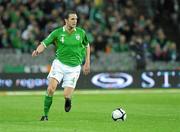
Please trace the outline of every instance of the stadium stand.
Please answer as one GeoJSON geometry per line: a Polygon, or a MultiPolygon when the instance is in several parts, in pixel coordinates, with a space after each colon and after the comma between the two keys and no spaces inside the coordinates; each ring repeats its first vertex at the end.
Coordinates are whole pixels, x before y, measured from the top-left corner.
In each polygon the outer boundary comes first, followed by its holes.
{"type": "Polygon", "coordinates": [[[125,70],[146,69],[150,70],[159,69],[179,69],[180,64],[179,59],[179,54],[180,48],[178,44],[180,41],[177,34],[180,34],[180,27],[179,23],[180,19],[180,2],[176,0],[165,0],[161,2],[154,0],[146,0],[142,2],[138,0],[105,0],[107,1],[99,0],[77,0],[73,1],[69,0],[38,0],[34,1],[30,0],[4,0],[0,2],[0,72],[49,72],[49,67],[54,57],[54,50],[53,46],[47,49],[48,51],[44,53],[40,56],[34,59],[31,58],[31,53],[41,40],[47,36],[51,31],[59,26],[63,25],[63,16],[65,11],[69,9],[73,9],[77,11],[79,15],[79,26],[83,27],[86,29],[91,45],[91,50],[92,54],[91,58],[92,62],[92,71],[110,71],[125,70]],[[170,20],[165,19],[164,14],[169,14],[170,20]],[[176,27],[177,33],[173,32],[171,27],[176,27]],[[170,1],[171,5],[166,3],[170,1]]]}

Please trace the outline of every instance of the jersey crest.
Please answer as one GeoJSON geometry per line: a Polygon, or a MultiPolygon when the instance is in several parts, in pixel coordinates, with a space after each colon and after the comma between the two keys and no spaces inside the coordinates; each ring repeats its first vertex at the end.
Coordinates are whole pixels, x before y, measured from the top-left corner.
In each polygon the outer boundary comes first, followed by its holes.
{"type": "Polygon", "coordinates": [[[80,40],[80,35],[78,34],[76,34],[76,40],[80,40]]]}

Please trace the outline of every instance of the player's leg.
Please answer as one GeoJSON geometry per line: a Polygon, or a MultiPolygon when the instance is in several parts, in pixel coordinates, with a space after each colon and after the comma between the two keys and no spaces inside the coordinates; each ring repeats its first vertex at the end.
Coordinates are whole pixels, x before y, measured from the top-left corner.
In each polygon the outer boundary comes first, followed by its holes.
{"type": "Polygon", "coordinates": [[[63,77],[63,75],[60,68],[59,68],[60,66],[58,61],[56,60],[54,60],[52,65],[51,70],[47,78],[48,78],[49,82],[49,83],[46,94],[44,100],[44,114],[41,119],[42,120],[48,120],[48,114],[53,101],[53,95],[57,87],[58,83],[60,83],[63,77]]]}
{"type": "Polygon", "coordinates": [[[53,101],[53,95],[56,89],[59,82],[54,78],[49,78],[49,83],[46,94],[44,100],[44,114],[41,119],[41,121],[46,120],[48,120],[48,114],[53,101]]]}
{"type": "Polygon", "coordinates": [[[64,75],[62,87],[64,88],[64,93],[65,103],[64,107],[66,112],[69,112],[71,108],[71,103],[72,95],[76,86],[76,84],[80,74],[80,71],[81,67],[79,66],[75,67],[69,67],[66,69],[64,70],[66,71],[64,75]]]}

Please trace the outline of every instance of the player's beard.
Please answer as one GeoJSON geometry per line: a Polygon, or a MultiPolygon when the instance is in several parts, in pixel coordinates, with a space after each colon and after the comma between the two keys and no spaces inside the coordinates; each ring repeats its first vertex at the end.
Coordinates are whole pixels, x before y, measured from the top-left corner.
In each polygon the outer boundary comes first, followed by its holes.
{"type": "Polygon", "coordinates": [[[76,26],[76,24],[73,24],[70,26],[71,30],[75,28],[76,26]]]}
{"type": "Polygon", "coordinates": [[[67,28],[70,32],[71,31],[76,27],[76,24],[72,24],[72,25],[67,26],[67,28]]]}
{"type": "Polygon", "coordinates": [[[67,31],[68,29],[68,32],[72,32],[76,27],[77,23],[73,23],[66,21],[65,27],[67,31]]]}

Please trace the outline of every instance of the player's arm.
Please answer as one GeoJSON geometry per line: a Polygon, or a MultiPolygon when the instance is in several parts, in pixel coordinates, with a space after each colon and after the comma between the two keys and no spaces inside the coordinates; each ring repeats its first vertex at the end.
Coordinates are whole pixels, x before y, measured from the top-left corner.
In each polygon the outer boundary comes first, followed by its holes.
{"type": "Polygon", "coordinates": [[[86,76],[89,72],[90,74],[90,47],[88,39],[86,35],[86,33],[83,40],[83,45],[85,46],[86,50],[85,62],[83,66],[83,72],[86,76]]]}
{"type": "Polygon", "coordinates": [[[47,46],[53,43],[53,42],[56,38],[57,32],[59,30],[54,30],[53,32],[49,34],[47,38],[44,39],[36,49],[36,50],[33,51],[32,54],[33,57],[37,56],[44,51],[47,46]]]}
{"type": "Polygon", "coordinates": [[[83,72],[86,76],[89,72],[90,74],[90,48],[89,43],[86,47],[86,55],[85,62],[83,66],[83,72]]]}
{"type": "Polygon", "coordinates": [[[36,48],[37,49],[32,52],[32,57],[33,57],[37,56],[45,50],[45,44],[44,46],[43,42],[36,48]]]}
{"type": "Polygon", "coordinates": [[[89,43],[86,48],[86,56],[85,63],[91,64],[90,63],[90,48],[89,43]]]}

